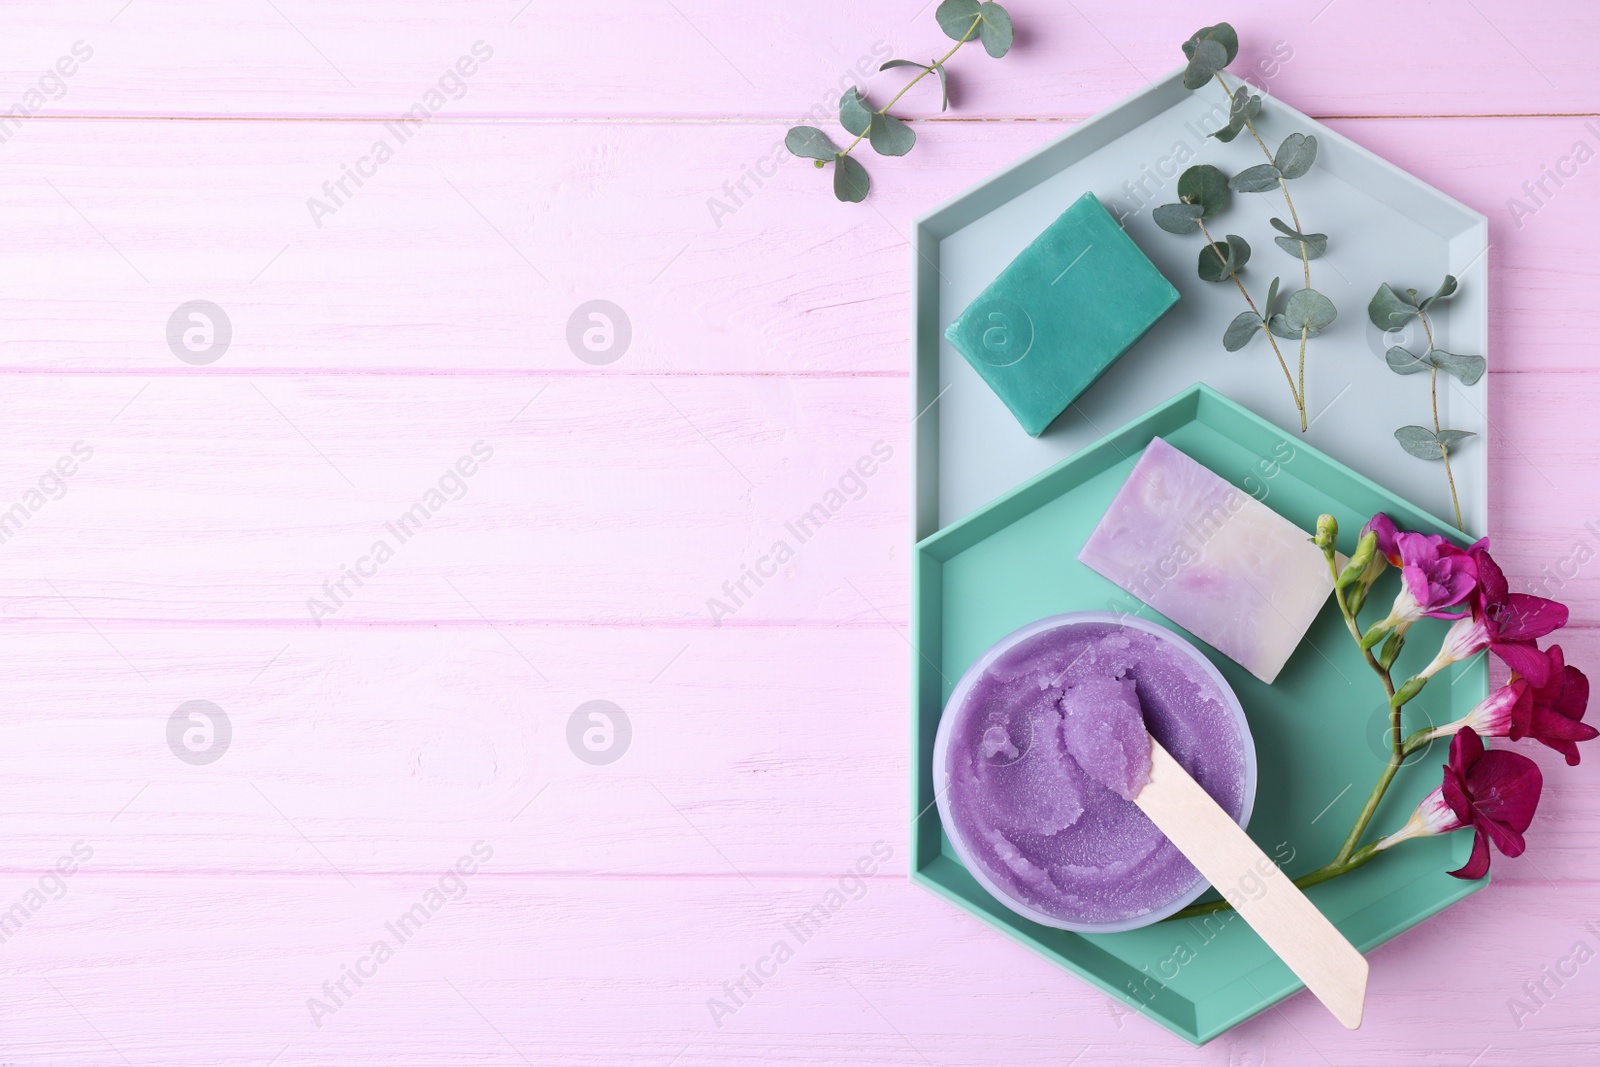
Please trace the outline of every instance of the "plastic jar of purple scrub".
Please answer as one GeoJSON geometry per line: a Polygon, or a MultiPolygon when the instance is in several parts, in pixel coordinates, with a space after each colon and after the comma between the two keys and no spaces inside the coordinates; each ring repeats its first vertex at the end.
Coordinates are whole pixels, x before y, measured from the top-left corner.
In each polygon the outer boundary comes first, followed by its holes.
{"type": "Polygon", "coordinates": [[[1011,910],[1041,925],[1087,933],[1121,932],[1159,921],[1194,901],[1208,883],[1134,804],[1101,782],[1125,772],[1125,756],[1108,730],[1105,751],[1083,746],[1081,729],[1071,748],[1063,741],[1063,702],[1110,682],[1132,682],[1147,730],[1243,827],[1249,823],[1257,782],[1256,750],[1235,693],[1205,656],[1179,635],[1146,620],[1101,612],[1081,612],[1048,617],[1018,630],[996,643],[961,677],[944,709],[933,752],[934,785],[943,826],[960,859],[979,882],[1011,910]]]}

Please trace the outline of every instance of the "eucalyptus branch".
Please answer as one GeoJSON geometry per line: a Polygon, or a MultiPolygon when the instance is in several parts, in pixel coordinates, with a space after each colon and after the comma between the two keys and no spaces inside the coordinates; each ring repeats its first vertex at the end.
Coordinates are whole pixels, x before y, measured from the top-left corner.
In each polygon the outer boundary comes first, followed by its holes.
{"type": "Polygon", "coordinates": [[[1405,375],[1425,372],[1429,373],[1432,427],[1410,424],[1395,431],[1396,440],[1408,453],[1421,459],[1442,461],[1450,491],[1455,523],[1458,529],[1464,529],[1458,492],[1450,462],[1451,451],[1465,439],[1475,436],[1472,432],[1445,428],[1440,422],[1438,400],[1439,371],[1452,374],[1466,386],[1475,385],[1487,368],[1483,356],[1453,354],[1438,347],[1428,311],[1457,292],[1458,284],[1454,276],[1446,275],[1440,287],[1430,296],[1420,299],[1417,289],[1397,290],[1387,284],[1380,285],[1368,307],[1369,321],[1385,333],[1403,328],[1414,315],[1423,325],[1427,346],[1425,354],[1419,355],[1400,345],[1388,347],[1385,363],[1398,374],[1405,375]]]}
{"type": "MultiPolygon", "coordinates": [[[[1270,163],[1274,163],[1274,156],[1256,129],[1253,120],[1253,113],[1246,109],[1242,121],[1270,163]]],[[[1295,231],[1302,231],[1301,223],[1286,180],[1280,172],[1277,180],[1292,219],[1295,231]]],[[[1300,241],[1299,252],[1303,267],[1305,288],[1311,288],[1310,259],[1305,241],[1300,241]]],[[[1220,69],[1215,74],[1216,79],[1226,92],[1231,103],[1234,98],[1234,92],[1229,86],[1220,69]]]]}
{"type": "MultiPolygon", "coordinates": [[[[1264,317],[1240,279],[1237,270],[1233,265],[1236,260],[1239,267],[1249,256],[1248,245],[1240,238],[1230,235],[1226,249],[1218,244],[1200,218],[1196,222],[1217,262],[1222,263],[1248,305],[1251,313],[1259,320],[1264,317]],[[1241,259],[1234,250],[1238,247],[1244,248],[1241,259]]],[[[1303,420],[1305,415],[1305,409],[1302,392],[1297,389],[1287,363],[1274,338],[1268,333],[1268,340],[1282,368],[1303,420]]],[[[1270,304],[1276,291],[1277,283],[1275,278],[1266,301],[1270,304]]]]}
{"type": "MultiPolygon", "coordinates": [[[[1174,233],[1186,233],[1227,206],[1229,192],[1260,192],[1276,186],[1282,193],[1293,225],[1275,217],[1269,221],[1278,234],[1273,242],[1301,262],[1305,288],[1289,294],[1281,310],[1275,308],[1278,280],[1273,280],[1265,305],[1236,315],[1224,332],[1223,346],[1231,352],[1245,347],[1259,331],[1266,334],[1286,373],[1303,432],[1308,431],[1306,373],[1308,341],[1328,329],[1338,314],[1332,301],[1312,288],[1310,261],[1326,253],[1327,234],[1305,234],[1288,183],[1308,173],[1317,156],[1317,138],[1297,132],[1289,134],[1274,153],[1267,145],[1254,122],[1262,108],[1262,98],[1243,85],[1233,89],[1222,72],[1238,56],[1238,35],[1228,23],[1203,28],[1182,45],[1189,64],[1182,77],[1185,87],[1194,91],[1215,80],[1229,96],[1228,124],[1209,135],[1226,144],[1247,130],[1268,160],[1228,177],[1211,164],[1188,168],[1178,181],[1179,203],[1159,206],[1152,215],[1158,226],[1174,233]],[[1298,342],[1298,371],[1292,373],[1274,337],[1298,342]]],[[[1229,250],[1237,243],[1244,252],[1237,260],[1222,254],[1214,241],[1201,255],[1200,277],[1215,282],[1234,273],[1248,256],[1248,245],[1240,238],[1228,236],[1229,250]]]]}
{"type": "Polygon", "coordinates": [[[855,138],[841,150],[827,133],[814,126],[795,126],[788,131],[784,144],[793,155],[811,159],[818,169],[834,164],[833,188],[837,200],[860,203],[868,194],[871,182],[866,168],[851,153],[865,139],[879,155],[904,156],[916,145],[916,134],[906,122],[888,113],[890,109],[929,73],[937,74],[941,88],[941,111],[949,108],[948,78],[945,65],[964,44],[976,37],[990,56],[998,59],[1009,51],[1015,37],[1010,16],[1001,5],[990,0],[943,0],[934,13],[942,31],[956,43],[942,56],[928,63],[893,58],[880,66],[880,71],[903,66],[917,67],[919,72],[882,107],[872,108],[854,85],[839,100],[839,122],[855,138]]]}
{"type": "MultiPolygon", "coordinates": [[[[887,61],[880,70],[899,65],[921,66],[921,70],[882,107],[874,110],[872,114],[888,119],[892,118],[887,113],[905,94],[928,74],[939,71],[942,86],[947,86],[943,66],[978,30],[983,20],[981,15],[974,18],[969,28],[944,55],[925,66],[908,61],[887,61]]],[[[838,154],[842,157],[849,155],[870,132],[870,121],[868,129],[862,131],[838,154]]],[[[946,107],[948,102],[947,89],[944,101],[946,107]]]]}

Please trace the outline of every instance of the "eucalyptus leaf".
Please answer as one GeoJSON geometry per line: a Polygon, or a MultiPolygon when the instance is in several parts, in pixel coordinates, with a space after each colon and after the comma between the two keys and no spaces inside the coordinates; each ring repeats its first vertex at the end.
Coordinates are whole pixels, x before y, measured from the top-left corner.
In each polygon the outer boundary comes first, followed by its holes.
{"type": "Polygon", "coordinates": [[[859,137],[868,133],[872,125],[875,115],[861,96],[858,87],[852,86],[841,96],[839,108],[839,122],[851,134],[859,137]]]}
{"type": "Polygon", "coordinates": [[[1198,275],[1203,280],[1213,282],[1224,281],[1236,275],[1250,258],[1251,250],[1247,242],[1237,235],[1228,235],[1220,245],[1208,243],[1201,249],[1198,264],[1198,275]]]}
{"type": "Polygon", "coordinates": [[[932,67],[940,82],[941,94],[941,112],[947,111],[949,103],[949,88],[947,71],[942,63],[935,63],[932,67]]]}
{"type": "Polygon", "coordinates": [[[1167,204],[1156,207],[1152,213],[1153,221],[1165,231],[1176,234],[1185,234],[1193,232],[1198,228],[1199,221],[1203,216],[1203,210],[1198,204],[1167,204]]]}
{"type": "Polygon", "coordinates": [[[1457,291],[1457,279],[1451,275],[1446,275],[1439,289],[1432,295],[1424,299],[1419,306],[1422,310],[1426,310],[1439,300],[1447,299],[1457,291]]]}
{"type": "Polygon", "coordinates": [[[1224,281],[1231,276],[1223,253],[1219,253],[1218,246],[1208,243],[1200,249],[1197,269],[1199,278],[1205,281],[1212,282],[1224,281]]]}
{"type": "Polygon", "coordinates": [[[1265,302],[1263,306],[1263,312],[1268,316],[1273,315],[1273,305],[1275,304],[1279,289],[1280,282],[1280,278],[1274,277],[1270,284],[1265,302]]]}
{"type": "Polygon", "coordinates": [[[1267,323],[1269,331],[1280,338],[1299,340],[1301,336],[1300,329],[1290,327],[1283,313],[1277,313],[1269,316],[1267,323]]]}
{"type": "Polygon", "coordinates": [[[1226,351],[1237,351],[1245,346],[1263,326],[1261,316],[1252,311],[1244,311],[1234,318],[1225,331],[1223,342],[1226,351]]]}
{"type": "Polygon", "coordinates": [[[1402,346],[1392,346],[1386,351],[1385,360],[1388,367],[1397,374],[1407,375],[1431,371],[1435,365],[1425,356],[1418,356],[1402,346]]]}
{"type": "Polygon", "coordinates": [[[870,187],[870,178],[864,166],[852,156],[839,155],[836,160],[833,184],[836,199],[845,202],[862,202],[866,197],[870,187]]]}
{"type": "Polygon", "coordinates": [[[1318,144],[1315,136],[1309,136],[1296,132],[1288,135],[1282,143],[1274,157],[1274,164],[1285,179],[1298,179],[1309,171],[1316,157],[1318,144]]]}
{"type": "Polygon", "coordinates": [[[788,131],[785,138],[785,146],[793,155],[824,161],[831,161],[837,156],[840,150],[825,132],[815,127],[807,126],[795,126],[788,131]]]}
{"type": "Polygon", "coordinates": [[[916,140],[916,135],[909,125],[898,119],[885,113],[875,116],[869,132],[869,142],[878,154],[889,156],[903,156],[911,150],[916,140]]]}
{"type": "Polygon", "coordinates": [[[1256,192],[1265,190],[1277,184],[1280,176],[1280,170],[1273,164],[1258,164],[1238,173],[1229,180],[1229,187],[1236,192],[1256,192]]]}
{"type": "Polygon", "coordinates": [[[1368,305],[1369,319],[1375,327],[1386,332],[1401,328],[1419,310],[1416,306],[1402,297],[1387,283],[1382,283],[1378,288],[1368,305]]]}
{"type": "Polygon", "coordinates": [[[1008,52],[1014,40],[1014,32],[1012,22],[1008,12],[999,4],[990,0],[981,4],[980,11],[982,21],[979,27],[979,37],[987,53],[994,58],[1000,58],[1008,52]]]}
{"type": "Polygon", "coordinates": [[[1211,39],[1205,39],[1194,42],[1194,48],[1183,76],[1183,82],[1186,88],[1193,90],[1203,87],[1230,61],[1223,44],[1211,39]]]}
{"type": "Polygon", "coordinates": [[[1228,235],[1226,239],[1230,254],[1230,264],[1236,271],[1242,268],[1249,259],[1251,254],[1251,249],[1248,243],[1241,237],[1234,235],[1228,235]]]}
{"type": "Polygon", "coordinates": [[[1476,355],[1462,355],[1448,352],[1441,349],[1434,349],[1428,354],[1432,362],[1441,369],[1455,376],[1465,385],[1470,386],[1476,384],[1486,370],[1486,362],[1484,357],[1476,355]]]}
{"type": "Polygon", "coordinates": [[[1320,234],[1298,235],[1291,237],[1282,236],[1274,238],[1275,243],[1286,252],[1296,258],[1301,258],[1303,245],[1305,260],[1314,260],[1325,254],[1328,240],[1327,235],[1320,234]]]}
{"type": "Polygon", "coordinates": [[[1200,218],[1211,218],[1226,208],[1231,200],[1227,178],[1219,169],[1209,164],[1188,167],[1179,177],[1177,191],[1181,201],[1198,205],[1204,210],[1200,218]]]}
{"type": "Polygon", "coordinates": [[[982,5],[978,0],[944,0],[935,11],[936,21],[950,39],[960,41],[966,38],[974,28],[974,23],[979,19],[982,5]]]}
{"type": "Polygon", "coordinates": [[[1304,328],[1308,337],[1317,336],[1333,322],[1337,315],[1335,305],[1324,295],[1312,289],[1306,288],[1293,293],[1288,299],[1283,313],[1286,324],[1297,333],[1304,328]]]}
{"type": "Polygon", "coordinates": [[[1195,58],[1198,43],[1205,40],[1217,41],[1224,49],[1224,66],[1231,63],[1237,56],[1239,45],[1237,34],[1233,27],[1228,22],[1222,22],[1212,26],[1205,27],[1195,33],[1182,46],[1183,53],[1188,60],[1195,58]]]}
{"type": "Polygon", "coordinates": [[[1235,93],[1231,102],[1228,124],[1208,135],[1224,143],[1229,143],[1245,129],[1249,120],[1253,119],[1260,113],[1262,105],[1261,97],[1250,93],[1248,86],[1241,86],[1235,93]]]}
{"type": "Polygon", "coordinates": [[[1410,454],[1423,460],[1443,460],[1446,451],[1461,441],[1476,435],[1471,432],[1447,429],[1436,432],[1422,426],[1410,425],[1396,430],[1394,435],[1399,444],[1410,454]]]}

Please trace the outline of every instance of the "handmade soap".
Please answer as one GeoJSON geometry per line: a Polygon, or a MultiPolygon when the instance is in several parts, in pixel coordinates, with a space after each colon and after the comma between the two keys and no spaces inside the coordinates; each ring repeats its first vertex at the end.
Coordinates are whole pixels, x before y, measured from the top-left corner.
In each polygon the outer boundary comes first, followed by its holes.
{"type": "Polygon", "coordinates": [[[1239,819],[1247,803],[1248,757],[1236,714],[1222,689],[1185,650],[1156,636],[1115,622],[1066,622],[1025,639],[992,660],[953,708],[945,753],[950,835],[961,842],[963,858],[1006,898],[1065,923],[1094,925],[1122,923],[1169,908],[1198,891],[1202,876],[1131,801],[1149,778],[1151,735],[1232,815],[1239,819]]]}
{"type": "Polygon", "coordinates": [[[1158,437],[1151,441],[1078,557],[1084,563],[1232,659],[1263,681],[1271,684],[1301,641],[1332,589],[1332,579],[1323,553],[1308,541],[1307,533],[1158,437]]]}
{"type": "Polygon", "coordinates": [[[1179,300],[1179,295],[1091,193],[1085,193],[1043,231],[946,330],[946,337],[1003,401],[1030,435],[1037,436],[1179,300]]]}

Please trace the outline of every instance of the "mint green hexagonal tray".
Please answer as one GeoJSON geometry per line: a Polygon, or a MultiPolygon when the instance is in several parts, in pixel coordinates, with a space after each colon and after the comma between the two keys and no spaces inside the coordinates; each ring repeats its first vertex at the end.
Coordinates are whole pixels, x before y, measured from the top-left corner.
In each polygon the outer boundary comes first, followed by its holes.
{"type": "MultiPolygon", "coordinates": [[[[1158,435],[1308,531],[1324,510],[1339,519],[1341,550],[1350,552],[1361,524],[1375,511],[1386,511],[1405,529],[1454,535],[1428,514],[1203,385],[1198,384],[916,546],[913,583],[913,879],[1193,1043],[1203,1043],[1304,987],[1237,917],[1169,921],[1126,933],[1088,936],[1042,927],[1012,913],[987,893],[960,863],[942,830],[931,782],[931,752],[944,703],[960,675],[996,640],[1034,619],[1075,609],[1140,613],[1195,641],[1233,686],[1244,708],[1259,751],[1260,777],[1250,835],[1294,877],[1333,857],[1382,768],[1387,702],[1330,601],[1271,687],[1077,561],[1076,555],[1148,442],[1158,435]]],[[[1407,844],[1351,874],[1312,889],[1309,896],[1359,949],[1371,949],[1488,884],[1448,877],[1470,851],[1469,834],[1407,844]]],[[[1487,692],[1487,668],[1481,659],[1433,682],[1406,710],[1406,731],[1463,716],[1487,692]]],[[[1438,744],[1401,772],[1368,832],[1392,832],[1439,779],[1445,748],[1438,744]]],[[[1421,668],[1444,632],[1444,623],[1419,623],[1397,669],[1407,674],[1421,668]]],[[[1392,570],[1372,593],[1374,609],[1392,599],[1399,582],[1392,570]]]]}

